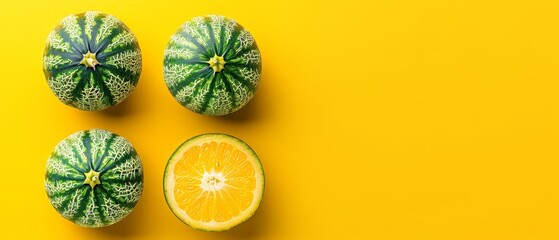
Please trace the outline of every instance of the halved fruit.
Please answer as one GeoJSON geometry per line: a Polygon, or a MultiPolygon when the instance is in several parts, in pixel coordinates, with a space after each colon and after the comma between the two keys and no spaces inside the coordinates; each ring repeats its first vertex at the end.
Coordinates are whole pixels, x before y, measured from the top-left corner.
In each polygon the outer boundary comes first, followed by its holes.
{"type": "Polygon", "coordinates": [[[228,135],[212,133],[200,135],[189,139],[176,149],[168,161],[164,175],[164,192],[167,204],[176,217],[186,224],[196,229],[206,231],[220,231],[227,230],[240,224],[252,216],[260,204],[264,190],[264,172],[260,161],[257,155],[246,143],[239,139],[228,135]]]}

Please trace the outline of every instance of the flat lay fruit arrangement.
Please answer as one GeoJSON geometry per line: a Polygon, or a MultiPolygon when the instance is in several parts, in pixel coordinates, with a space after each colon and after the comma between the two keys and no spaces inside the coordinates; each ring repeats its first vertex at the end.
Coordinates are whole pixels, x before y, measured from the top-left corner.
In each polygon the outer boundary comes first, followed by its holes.
{"type": "Polygon", "coordinates": [[[2,1],[0,59],[2,73],[0,129],[4,171],[0,175],[4,195],[0,199],[2,239],[81,240],[236,240],[332,239],[427,240],[559,240],[559,176],[559,30],[559,0],[378,1],[350,0],[339,1],[297,0],[275,1],[94,0],[86,1],[50,0],[2,1]],[[142,167],[132,176],[132,166],[142,167]]]}
{"type": "MultiPolygon", "coordinates": [[[[196,229],[206,231],[223,231],[234,227],[245,221],[255,213],[262,199],[264,190],[264,172],[260,160],[254,151],[243,141],[230,135],[215,133],[201,135],[187,140],[173,153],[167,163],[163,181],[164,195],[170,209],[179,220],[196,229]]],[[[142,69],[142,57],[138,41],[130,29],[113,15],[92,11],[66,16],[48,36],[43,56],[43,69],[48,85],[56,97],[64,104],[84,111],[100,111],[111,107],[125,100],[137,85],[142,69]]],[[[259,84],[262,68],[260,52],[252,35],[232,19],[222,16],[211,15],[195,18],[184,23],[171,38],[164,53],[164,80],[171,94],[181,105],[196,113],[214,116],[227,115],[243,107],[251,100],[259,84]]],[[[142,162],[132,144],[117,134],[101,129],[77,131],[56,145],[47,162],[44,186],[51,204],[64,218],[84,227],[103,227],[115,224],[130,214],[142,195],[144,183],[142,162]]]]}

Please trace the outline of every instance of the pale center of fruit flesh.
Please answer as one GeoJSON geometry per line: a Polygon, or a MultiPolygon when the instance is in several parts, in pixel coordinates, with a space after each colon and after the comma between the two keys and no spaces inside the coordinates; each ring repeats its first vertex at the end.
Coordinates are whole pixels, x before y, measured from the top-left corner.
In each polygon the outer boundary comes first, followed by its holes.
{"type": "Polygon", "coordinates": [[[87,68],[91,67],[94,71],[96,65],[99,65],[99,63],[96,59],[96,53],[92,53],[88,51],[86,54],[83,54],[83,58],[80,62],[80,64],[82,64],[87,68]]]}
{"type": "Polygon", "coordinates": [[[225,178],[221,172],[218,172],[212,171],[210,172],[204,172],[203,176],[202,177],[200,187],[205,191],[211,191],[213,192],[221,190],[225,185],[225,178]]]}
{"type": "Polygon", "coordinates": [[[208,62],[210,66],[214,71],[215,72],[219,72],[224,69],[225,61],[223,56],[218,56],[216,53],[208,62]]]}
{"type": "Polygon", "coordinates": [[[84,173],[86,180],[85,178],[84,184],[87,184],[91,186],[91,188],[93,188],[97,185],[101,184],[100,179],[99,177],[100,173],[93,170],[88,171],[90,172],[84,173]]]}

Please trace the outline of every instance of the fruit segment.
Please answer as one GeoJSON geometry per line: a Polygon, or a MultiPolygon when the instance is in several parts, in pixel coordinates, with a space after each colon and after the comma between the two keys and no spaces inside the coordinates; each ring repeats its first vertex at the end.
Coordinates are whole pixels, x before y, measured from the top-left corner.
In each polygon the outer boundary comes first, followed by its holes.
{"type": "Polygon", "coordinates": [[[221,134],[206,134],[194,138],[185,142],[173,155],[167,165],[164,182],[166,199],[171,209],[177,217],[187,224],[197,229],[212,231],[219,231],[228,229],[237,225],[252,216],[259,204],[263,194],[264,180],[262,167],[258,158],[251,148],[240,140],[230,136],[221,134]]]}

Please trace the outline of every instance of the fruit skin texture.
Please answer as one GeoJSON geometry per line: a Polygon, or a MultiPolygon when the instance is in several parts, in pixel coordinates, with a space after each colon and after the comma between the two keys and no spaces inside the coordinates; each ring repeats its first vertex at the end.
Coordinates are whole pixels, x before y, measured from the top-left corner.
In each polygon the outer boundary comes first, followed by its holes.
{"type": "Polygon", "coordinates": [[[260,81],[262,66],[261,55],[253,36],[239,24],[232,19],[222,16],[211,15],[200,17],[196,17],[189,21],[185,22],[171,38],[166,47],[164,55],[164,78],[169,91],[180,104],[186,108],[197,113],[215,116],[225,115],[237,111],[248,103],[255,93],[260,81]]]}
{"type": "Polygon", "coordinates": [[[57,212],[67,219],[83,227],[102,227],[111,225],[123,219],[133,210],[143,191],[143,170],[141,160],[132,145],[124,138],[108,131],[100,129],[93,129],[76,132],[58,143],[47,162],[44,186],[50,202],[57,212]]]}
{"type": "Polygon", "coordinates": [[[84,13],[66,16],[60,23],[48,36],[43,56],[43,69],[48,85],[57,98],[65,104],[86,111],[102,110],[119,103],[129,96],[136,86],[140,76],[142,65],[141,52],[137,40],[134,35],[122,21],[112,15],[91,11],[84,13]]]}
{"type": "MultiPolygon", "coordinates": [[[[168,206],[176,217],[185,224],[197,230],[208,232],[219,232],[228,230],[237,226],[251,218],[255,213],[261,203],[265,189],[265,180],[264,169],[258,156],[250,146],[242,140],[233,136],[221,133],[206,133],[191,138],[182,143],[173,153],[169,159],[166,165],[163,180],[163,189],[166,202],[168,206]],[[184,214],[182,209],[180,209],[172,199],[171,195],[174,195],[171,183],[174,185],[174,170],[173,166],[178,162],[175,158],[182,155],[191,146],[205,143],[210,141],[226,142],[238,145],[246,154],[250,154],[255,160],[255,164],[257,165],[255,177],[260,180],[260,186],[254,189],[260,193],[254,196],[257,200],[252,208],[247,210],[249,214],[240,217],[243,217],[232,224],[227,224],[218,226],[211,223],[206,225],[195,222],[191,222],[184,214]]],[[[259,184],[257,179],[257,186],[259,184]]]]}

